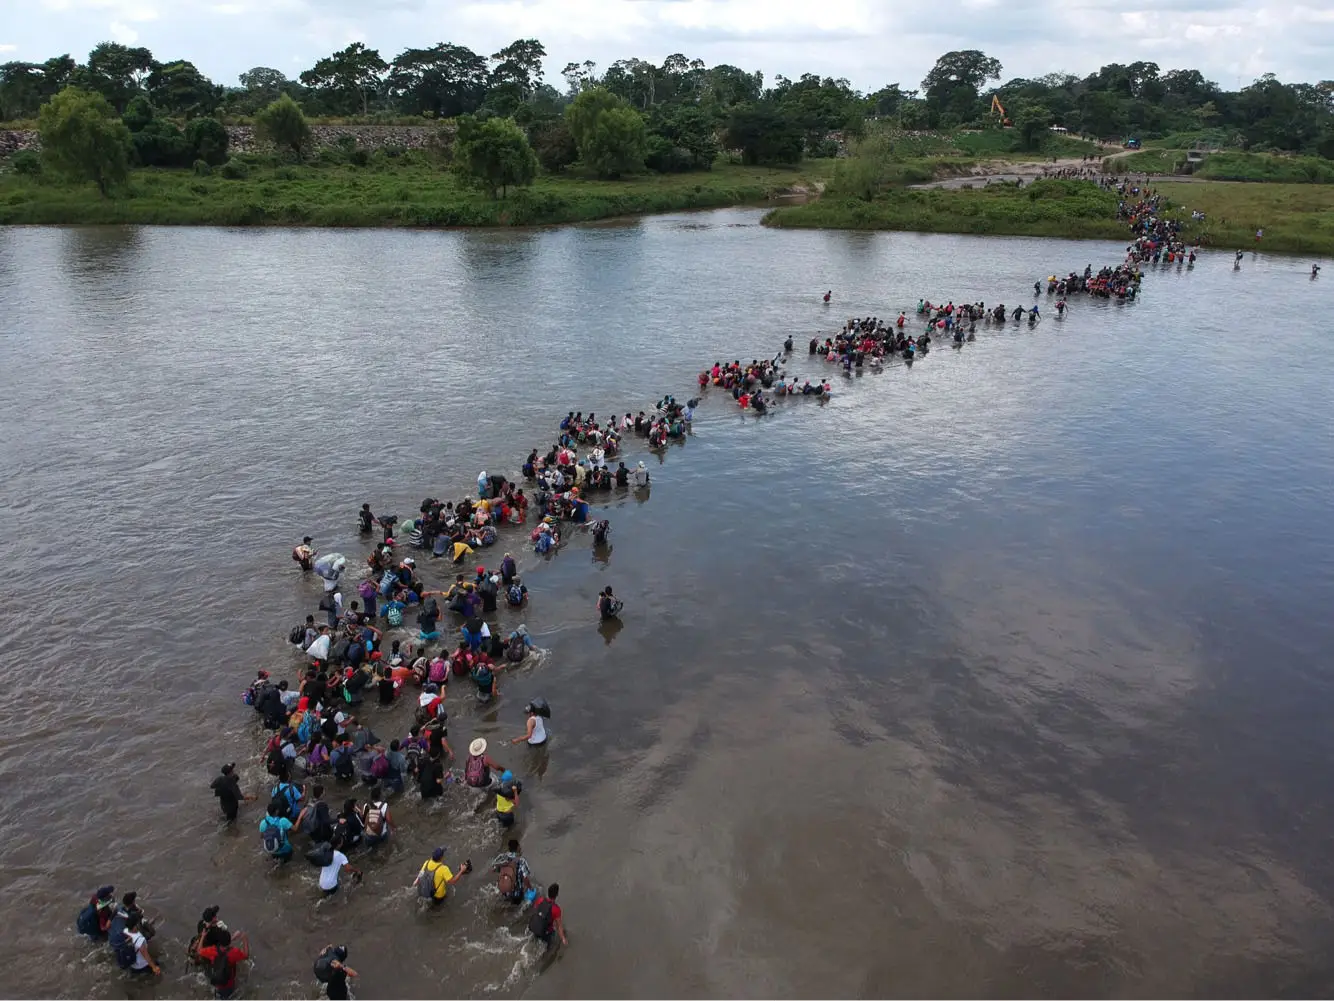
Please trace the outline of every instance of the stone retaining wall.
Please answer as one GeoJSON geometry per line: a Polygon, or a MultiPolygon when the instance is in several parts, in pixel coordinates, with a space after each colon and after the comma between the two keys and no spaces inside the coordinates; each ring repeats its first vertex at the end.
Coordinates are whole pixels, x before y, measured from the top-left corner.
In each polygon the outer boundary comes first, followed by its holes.
{"type": "MultiPolygon", "coordinates": [[[[443,126],[316,125],[311,127],[313,144],[315,149],[336,146],[341,136],[352,135],[359,147],[372,150],[389,146],[397,146],[409,149],[427,149],[443,126]]],[[[40,149],[40,138],[36,131],[0,130],[0,158],[8,157],[22,149],[40,149]]],[[[258,151],[266,146],[255,137],[253,126],[227,126],[231,151],[243,153],[258,151]]]]}

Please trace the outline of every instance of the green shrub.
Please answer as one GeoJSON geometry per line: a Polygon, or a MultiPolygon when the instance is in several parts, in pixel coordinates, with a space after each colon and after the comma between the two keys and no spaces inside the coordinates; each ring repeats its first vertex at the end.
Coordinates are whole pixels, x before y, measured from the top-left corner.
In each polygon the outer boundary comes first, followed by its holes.
{"type": "Polygon", "coordinates": [[[211,165],[219,165],[226,162],[229,143],[229,137],[224,126],[216,118],[202,117],[191,120],[186,126],[185,136],[194,151],[196,157],[211,165]]]}
{"type": "Polygon", "coordinates": [[[42,172],[42,162],[40,154],[30,148],[19,151],[12,156],[11,165],[15,173],[26,176],[39,176],[42,172]]]}
{"type": "Polygon", "coordinates": [[[358,147],[352,150],[348,155],[348,162],[355,167],[366,167],[370,162],[370,152],[364,148],[358,147]]]}
{"type": "Polygon", "coordinates": [[[233,157],[223,165],[220,172],[223,177],[230,180],[241,180],[246,178],[249,174],[249,166],[244,162],[233,157]]]}
{"type": "Polygon", "coordinates": [[[195,175],[203,177],[211,176],[212,171],[212,167],[205,159],[196,159],[193,164],[193,171],[195,175]]]}

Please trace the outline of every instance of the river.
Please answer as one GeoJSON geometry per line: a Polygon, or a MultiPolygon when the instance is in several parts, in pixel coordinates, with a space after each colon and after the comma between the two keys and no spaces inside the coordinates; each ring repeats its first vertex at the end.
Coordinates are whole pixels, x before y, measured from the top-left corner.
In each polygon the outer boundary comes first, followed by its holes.
{"type": "MultiPolygon", "coordinates": [[[[1122,245],[1041,240],[763,230],[749,209],[506,233],[187,229],[0,229],[0,554],[10,695],[1,709],[0,883],[12,909],[0,950],[9,995],[208,997],[180,954],[205,904],[250,933],[256,956],[246,996],[314,997],[311,959],[326,942],[347,942],[359,997],[1309,995],[1334,991],[1330,649],[1334,649],[1333,354],[1320,326],[1334,269],[1312,282],[1304,260],[1207,254],[1193,270],[1151,267],[1135,304],[1076,301],[1065,320],[1006,330],[836,385],[830,404],[792,400],[758,421],[718,395],[702,404],[693,439],[652,461],[652,495],[609,502],[613,551],[599,562],[579,537],[549,562],[520,553],[533,601],[522,617],[548,656],[502,681],[500,704],[484,714],[456,691],[450,701],[453,748],[483,734],[526,782],[518,832],[538,880],[561,881],[570,946],[541,962],[478,874],[439,913],[419,914],[408,884],[433,845],[483,863],[500,847],[492,822],[457,795],[428,812],[412,796],[394,808],[400,832],[358,888],[317,906],[314,871],[301,862],[275,874],[259,852],[256,803],[225,831],[207,785],[223,761],[239,760],[247,790],[261,785],[260,730],[238,695],[258,667],[293,671],[286,634],[319,597],[287,555],[302,535],[361,559],[354,514],[363,501],[407,517],[425,496],[463,496],[481,469],[512,474],[567,410],[638,411],[667,391],[685,399],[706,362],[770,354],[791,333],[798,374],[819,374],[803,344],[851,315],[891,315],[925,297],[1029,303],[1035,277],[1120,260],[1122,245]],[[162,925],[163,982],[128,985],[72,929],[81,902],[100,883],[136,889],[162,925]],[[542,759],[500,747],[536,694],[551,701],[553,742],[542,759]],[[610,582],[627,603],[621,630],[596,628],[593,596],[610,582]]],[[[398,711],[364,714],[386,740],[407,727],[398,711]]]]}

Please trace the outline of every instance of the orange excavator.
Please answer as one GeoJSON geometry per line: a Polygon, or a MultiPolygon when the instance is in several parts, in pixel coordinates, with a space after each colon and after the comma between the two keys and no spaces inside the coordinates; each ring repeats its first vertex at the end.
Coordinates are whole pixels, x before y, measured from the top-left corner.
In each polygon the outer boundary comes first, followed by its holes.
{"type": "Polygon", "coordinates": [[[991,111],[998,115],[1003,128],[1009,128],[1013,125],[998,97],[993,94],[991,105],[991,111]]]}

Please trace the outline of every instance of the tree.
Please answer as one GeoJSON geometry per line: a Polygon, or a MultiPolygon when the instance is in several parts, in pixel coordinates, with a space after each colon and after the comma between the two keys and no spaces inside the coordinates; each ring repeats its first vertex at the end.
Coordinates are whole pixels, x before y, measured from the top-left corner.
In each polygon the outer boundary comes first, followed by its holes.
{"type": "Polygon", "coordinates": [[[132,48],[115,42],[102,42],[91,51],[83,75],[89,88],[102,94],[118,112],[123,110],[131,98],[142,92],[144,82],[156,64],[148,48],[138,47],[132,48]]]}
{"type": "Polygon", "coordinates": [[[573,97],[585,90],[597,85],[596,62],[587,60],[582,63],[569,62],[563,69],[561,75],[565,79],[569,96],[573,97]]]}
{"type": "Polygon", "coordinates": [[[520,39],[490,56],[495,65],[491,73],[490,82],[492,87],[511,84],[523,100],[530,98],[543,76],[542,62],[546,55],[543,45],[537,39],[520,39]]]}
{"type": "Polygon", "coordinates": [[[134,160],[139,166],[154,167],[178,167],[190,165],[195,157],[193,148],[181,129],[168,119],[153,117],[131,134],[134,160]]]}
{"type": "Polygon", "coordinates": [[[1040,147],[1053,120],[1052,112],[1044,105],[1031,102],[1023,102],[1014,111],[1015,126],[1021,137],[1025,149],[1034,150],[1040,147]]]}
{"type": "Polygon", "coordinates": [[[267,67],[258,66],[240,74],[238,78],[242,88],[253,93],[266,97],[270,100],[275,100],[288,82],[286,76],[279,70],[267,67]]]}
{"type": "Polygon", "coordinates": [[[565,110],[565,117],[571,133],[582,154],[583,147],[593,133],[597,119],[604,111],[628,107],[626,101],[603,87],[599,86],[587,89],[578,94],[565,110]]]}
{"type": "Polygon", "coordinates": [[[906,96],[901,90],[900,86],[896,83],[884,87],[872,94],[868,95],[866,99],[871,114],[881,117],[887,117],[895,114],[906,96]]]}
{"type": "Polygon", "coordinates": [[[763,75],[759,73],[748,73],[730,64],[720,64],[706,71],[703,76],[702,89],[702,99],[723,110],[729,109],[739,104],[758,101],[761,97],[763,89],[763,75]]]}
{"type": "Polygon", "coordinates": [[[542,168],[549,173],[556,173],[578,160],[578,148],[567,124],[562,118],[538,123],[530,131],[530,140],[542,168]]]}
{"type": "Polygon", "coordinates": [[[624,174],[643,171],[646,151],[646,128],[642,116],[632,108],[616,107],[604,110],[597,115],[592,133],[580,147],[581,158],[599,177],[614,179],[624,174]]]}
{"type": "Polygon", "coordinates": [[[143,130],[156,116],[156,110],[150,100],[142,95],[132,99],[121,116],[122,120],[132,134],[143,130]]]}
{"type": "Polygon", "coordinates": [[[191,148],[194,159],[201,160],[213,166],[220,165],[228,159],[229,137],[225,127],[216,119],[211,117],[200,117],[190,121],[185,130],[185,137],[191,148]]]}
{"type": "Polygon", "coordinates": [[[127,177],[130,140],[128,129],[116,116],[114,108],[102,95],[67,86],[40,109],[38,121],[44,162],[56,171],[75,178],[94,181],[102,195],[107,197],[113,185],[122,183],[127,177]]]}
{"type": "Polygon", "coordinates": [[[0,120],[6,121],[31,117],[36,113],[43,99],[42,93],[44,77],[41,67],[36,64],[23,62],[8,62],[0,66],[0,120]]]}
{"type": "Polygon", "coordinates": [[[300,107],[289,95],[284,94],[255,115],[256,130],[260,136],[278,147],[291,150],[299,159],[310,140],[310,128],[300,107]]]}
{"type": "Polygon", "coordinates": [[[512,119],[491,118],[481,122],[466,117],[460,120],[454,147],[454,171],[466,181],[485,189],[493,199],[498,191],[503,199],[509,186],[525,186],[531,184],[537,172],[537,158],[524,132],[512,119]]]}
{"type": "Polygon", "coordinates": [[[980,89],[987,81],[999,78],[1002,67],[1000,62],[978,50],[950,51],[941,56],[922,82],[926,101],[933,115],[938,115],[950,110],[964,119],[970,118],[977,105],[980,89]]]}
{"type": "Polygon", "coordinates": [[[801,160],[804,145],[801,128],[787,116],[775,101],[762,101],[733,107],[726,124],[727,147],[741,150],[743,160],[747,165],[766,164],[795,164],[801,160]]]}
{"type": "Polygon", "coordinates": [[[662,171],[679,170],[710,170],[721,149],[715,134],[717,121],[710,111],[685,103],[656,116],[652,124],[648,163],[653,169],[662,171]],[[667,146],[652,142],[654,138],[661,139],[667,146]]]}
{"type": "Polygon", "coordinates": [[[411,114],[430,113],[438,118],[450,118],[477,111],[486,95],[488,72],[485,58],[465,47],[442,42],[428,49],[407,49],[394,59],[387,81],[387,93],[400,109],[411,114]]]}
{"type": "Polygon", "coordinates": [[[361,42],[354,42],[345,49],[319,60],[313,68],[300,74],[300,82],[317,91],[330,108],[346,114],[368,114],[369,97],[378,90],[382,79],[389,67],[380,56],[377,50],[369,49],[361,42]]]}
{"type": "Polygon", "coordinates": [[[216,86],[189,61],[176,61],[171,63],[157,65],[147,78],[147,92],[155,106],[173,114],[183,115],[188,118],[212,114],[221,102],[221,88],[216,86]]]}

